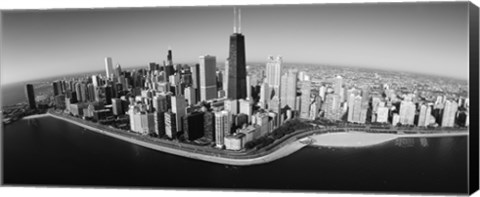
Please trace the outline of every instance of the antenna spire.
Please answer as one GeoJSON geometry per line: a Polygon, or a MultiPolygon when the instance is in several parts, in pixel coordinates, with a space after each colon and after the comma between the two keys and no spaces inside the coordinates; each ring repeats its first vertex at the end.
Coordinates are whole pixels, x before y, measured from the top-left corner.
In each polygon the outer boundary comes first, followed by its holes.
{"type": "Polygon", "coordinates": [[[232,32],[237,33],[241,33],[241,12],[239,8],[235,7],[234,8],[234,25],[233,29],[234,31],[232,32]]]}
{"type": "Polygon", "coordinates": [[[237,23],[238,27],[237,28],[239,29],[237,30],[239,34],[240,32],[241,34],[241,11],[242,10],[238,9],[238,25],[237,23]]]}
{"type": "Polygon", "coordinates": [[[234,19],[233,23],[234,21],[233,29],[233,33],[237,33],[237,27],[236,29],[237,23],[236,25],[237,20],[236,22],[237,10],[235,6],[233,12],[234,10],[234,19]]]}

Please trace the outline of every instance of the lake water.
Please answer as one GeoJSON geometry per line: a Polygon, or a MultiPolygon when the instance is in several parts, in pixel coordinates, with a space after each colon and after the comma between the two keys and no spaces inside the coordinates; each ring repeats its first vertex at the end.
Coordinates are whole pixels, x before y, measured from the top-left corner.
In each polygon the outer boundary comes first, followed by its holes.
{"type": "Polygon", "coordinates": [[[138,187],[211,188],[296,190],[316,190],[331,191],[335,190],[354,191],[369,191],[467,193],[467,137],[417,138],[407,138],[395,140],[375,146],[359,148],[328,148],[306,147],[291,155],[267,164],[242,167],[228,166],[190,159],[160,152],[139,146],[83,129],[84,128],[50,117],[19,121],[4,127],[3,139],[4,183],[8,185],[44,185],[138,187]]]}

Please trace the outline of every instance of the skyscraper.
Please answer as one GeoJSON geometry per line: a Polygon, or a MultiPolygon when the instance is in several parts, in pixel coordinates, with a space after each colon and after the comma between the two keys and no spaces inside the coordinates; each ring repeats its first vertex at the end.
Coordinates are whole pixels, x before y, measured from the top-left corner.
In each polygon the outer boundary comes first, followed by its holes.
{"type": "MultiPolygon", "coordinates": [[[[270,91],[275,95],[277,95],[280,99],[280,95],[281,77],[281,71],[282,57],[278,56],[277,57],[269,56],[268,59],[266,66],[266,78],[267,82],[270,87],[270,91]]],[[[273,97],[271,94],[269,99],[273,97]]]]}
{"type": "Polygon", "coordinates": [[[107,78],[110,78],[113,73],[113,67],[112,58],[110,57],[106,57],[105,60],[105,64],[106,74],[107,78]]]}
{"type": "Polygon", "coordinates": [[[200,128],[204,128],[204,113],[202,112],[193,112],[193,113],[186,115],[183,122],[184,124],[184,136],[186,140],[192,141],[204,136],[204,129],[198,129],[200,128]]]}
{"type": "Polygon", "coordinates": [[[427,105],[423,104],[420,107],[420,109],[418,121],[417,126],[426,126],[427,109],[427,105]]]}
{"type": "Polygon", "coordinates": [[[184,93],[185,97],[188,102],[189,103],[186,105],[192,106],[190,105],[195,105],[197,102],[195,95],[195,89],[192,87],[186,87],[184,91],[184,93]]]}
{"type": "Polygon", "coordinates": [[[231,125],[229,116],[230,116],[229,112],[225,110],[223,111],[215,112],[215,141],[216,147],[221,148],[224,146],[224,136],[226,136],[225,133],[229,133],[230,131],[230,125],[231,125]]]}
{"type": "Polygon", "coordinates": [[[169,138],[173,139],[177,137],[176,118],[176,114],[169,111],[164,113],[165,135],[166,134],[169,138]]]}
{"type": "Polygon", "coordinates": [[[348,102],[348,112],[347,121],[350,122],[354,122],[354,117],[355,101],[355,96],[352,92],[352,94],[349,94],[348,100],[347,104],[348,102]]]}
{"type": "Polygon", "coordinates": [[[207,55],[205,56],[200,56],[200,89],[200,95],[201,101],[211,100],[212,99],[217,98],[217,91],[216,70],[216,60],[215,56],[211,56],[207,55]]]}
{"type": "Polygon", "coordinates": [[[456,113],[458,109],[458,105],[457,102],[448,100],[445,103],[444,111],[443,112],[443,116],[441,124],[442,127],[452,127],[455,125],[455,121],[456,113]]]}
{"type": "Polygon", "coordinates": [[[36,109],[36,105],[35,98],[34,89],[32,84],[27,84],[25,87],[25,92],[26,96],[29,106],[30,109],[36,109]]]}
{"type": "Polygon", "coordinates": [[[117,116],[120,115],[124,114],[122,106],[121,100],[117,98],[112,98],[112,110],[113,114],[117,116]]]}
{"type": "Polygon", "coordinates": [[[230,37],[229,53],[228,62],[228,72],[226,77],[227,81],[227,98],[234,99],[245,99],[247,94],[246,87],[246,69],[245,46],[245,39],[241,32],[240,15],[240,10],[234,7],[234,33],[230,37]]]}
{"type": "Polygon", "coordinates": [[[198,64],[193,64],[190,69],[191,73],[192,83],[192,88],[194,89],[195,99],[196,101],[200,100],[200,94],[199,96],[200,88],[200,65],[198,64]]]}
{"type": "Polygon", "coordinates": [[[338,95],[341,95],[342,91],[341,90],[343,83],[343,78],[341,76],[337,76],[335,79],[334,89],[334,93],[338,95]]]}
{"type": "Polygon", "coordinates": [[[92,77],[92,83],[95,88],[99,86],[100,84],[99,83],[99,79],[97,75],[92,75],[91,79],[92,77]]]}
{"type": "Polygon", "coordinates": [[[175,71],[174,72],[174,67],[172,57],[172,50],[170,49],[168,50],[167,59],[167,63],[166,65],[164,61],[165,82],[166,80],[168,83],[169,79],[169,76],[173,75],[175,71]]]}
{"type": "Polygon", "coordinates": [[[53,96],[59,95],[61,93],[60,88],[60,83],[59,81],[55,81],[52,83],[53,91],[53,96]]]}
{"type": "Polygon", "coordinates": [[[328,119],[339,120],[340,120],[341,113],[339,112],[343,111],[340,109],[341,102],[340,101],[340,96],[337,94],[327,94],[325,100],[325,102],[322,106],[322,107],[324,111],[324,117],[328,119]]]}
{"type": "Polygon", "coordinates": [[[289,70],[289,72],[285,73],[281,78],[281,88],[280,95],[281,107],[283,108],[288,105],[290,109],[294,110],[296,105],[296,101],[297,73],[299,73],[295,70],[289,70]]]}
{"type": "Polygon", "coordinates": [[[401,102],[399,116],[399,122],[403,125],[413,125],[414,123],[415,109],[415,105],[413,102],[404,100],[404,101],[401,102]]]}
{"type": "Polygon", "coordinates": [[[183,123],[182,125],[183,118],[186,114],[186,102],[184,97],[180,95],[176,95],[178,96],[171,96],[171,107],[172,113],[174,113],[176,117],[175,116],[176,124],[176,128],[178,132],[181,132],[183,129],[183,123]]]}
{"type": "Polygon", "coordinates": [[[269,92],[270,92],[269,88],[268,83],[265,82],[261,84],[260,95],[260,99],[259,101],[260,107],[266,109],[268,104],[269,98],[269,92]]]}
{"type": "Polygon", "coordinates": [[[122,72],[120,64],[117,64],[115,68],[114,75],[115,78],[117,78],[117,81],[120,76],[121,76],[122,72]]]}
{"type": "Polygon", "coordinates": [[[378,107],[377,112],[377,117],[376,122],[384,123],[388,122],[388,120],[389,108],[385,107],[385,104],[382,104],[378,107]]]}
{"type": "Polygon", "coordinates": [[[309,81],[303,81],[302,84],[301,91],[302,93],[301,98],[301,102],[300,117],[306,119],[308,119],[310,116],[309,112],[310,114],[311,94],[311,82],[309,81]]]}
{"type": "Polygon", "coordinates": [[[353,102],[353,104],[354,102],[352,111],[353,115],[353,122],[361,123],[365,123],[365,120],[362,120],[361,114],[362,112],[362,96],[358,95],[354,98],[353,102]]]}

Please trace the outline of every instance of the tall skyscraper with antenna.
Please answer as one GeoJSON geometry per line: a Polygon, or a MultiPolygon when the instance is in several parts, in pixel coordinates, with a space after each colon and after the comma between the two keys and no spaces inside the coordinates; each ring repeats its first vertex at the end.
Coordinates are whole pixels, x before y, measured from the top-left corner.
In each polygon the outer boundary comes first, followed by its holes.
{"type": "Polygon", "coordinates": [[[227,82],[227,89],[226,94],[227,98],[232,99],[245,99],[247,94],[246,85],[246,69],[245,46],[245,39],[241,32],[241,14],[240,9],[234,7],[234,31],[230,38],[229,50],[228,65],[226,76],[227,82]]]}
{"type": "Polygon", "coordinates": [[[172,57],[172,51],[170,47],[169,47],[167,55],[167,63],[164,62],[164,68],[165,76],[165,81],[168,82],[169,80],[169,76],[174,74],[174,69],[172,57]]]}

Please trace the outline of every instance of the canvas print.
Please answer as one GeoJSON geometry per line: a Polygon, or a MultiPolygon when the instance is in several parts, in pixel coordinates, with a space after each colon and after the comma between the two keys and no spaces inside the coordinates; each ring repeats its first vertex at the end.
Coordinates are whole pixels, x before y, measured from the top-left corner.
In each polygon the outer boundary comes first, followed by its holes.
{"type": "Polygon", "coordinates": [[[472,192],[469,163],[469,145],[473,145],[471,126],[478,125],[478,96],[472,97],[472,85],[478,89],[478,78],[471,78],[471,50],[472,14],[476,13],[476,48],[478,54],[478,8],[470,2],[424,2],[420,3],[378,3],[164,7],[132,8],[21,10],[2,10],[1,104],[2,108],[2,180],[4,185],[19,186],[113,187],[130,188],[336,192],[433,193],[464,195],[472,192]]]}

